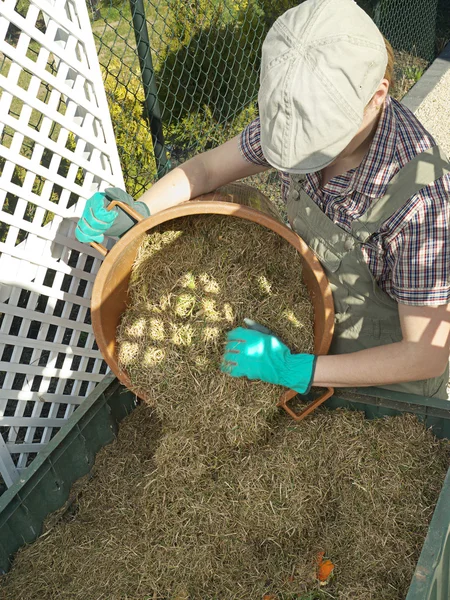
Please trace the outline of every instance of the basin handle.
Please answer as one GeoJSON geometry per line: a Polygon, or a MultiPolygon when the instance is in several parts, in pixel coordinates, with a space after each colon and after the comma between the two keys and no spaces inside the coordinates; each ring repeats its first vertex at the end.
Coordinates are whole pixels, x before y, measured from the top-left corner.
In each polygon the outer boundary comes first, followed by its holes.
{"type": "MultiPolygon", "coordinates": [[[[116,206],[117,206],[123,210],[137,222],[143,221],[144,217],[129,205],[121,201],[117,200],[112,200],[107,207],[107,210],[110,210],[116,206]]],[[[92,241],[94,242],[90,242],[91,247],[95,248],[102,256],[106,257],[108,250],[105,246],[100,243],[92,241]]]]}
{"type": "Polygon", "coordinates": [[[295,421],[299,421],[303,419],[320,405],[326,400],[334,394],[334,388],[328,387],[323,394],[314,400],[298,413],[291,409],[287,404],[287,402],[296,396],[299,393],[293,390],[288,390],[282,395],[280,399],[277,403],[277,407],[283,408],[295,421]]]}

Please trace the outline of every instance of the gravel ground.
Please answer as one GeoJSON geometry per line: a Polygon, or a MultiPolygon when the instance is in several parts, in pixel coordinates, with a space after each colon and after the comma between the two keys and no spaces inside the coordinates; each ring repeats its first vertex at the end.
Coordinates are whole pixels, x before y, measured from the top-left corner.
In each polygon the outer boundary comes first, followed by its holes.
{"type": "Polygon", "coordinates": [[[415,113],[417,117],[433,135],[440,146],[450,159],[450,68],[432,91],[428,94],[415,113]]]}

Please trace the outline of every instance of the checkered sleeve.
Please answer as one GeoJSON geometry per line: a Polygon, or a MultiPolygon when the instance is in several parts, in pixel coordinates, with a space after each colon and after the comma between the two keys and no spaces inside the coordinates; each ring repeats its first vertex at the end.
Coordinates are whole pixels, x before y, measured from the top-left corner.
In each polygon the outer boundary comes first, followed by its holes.
{"type": "Polygon", "coordinates": [[[424,305],[442,305],[450,302],[450,176],[445,176],[420,192],[416,197],[417,209],[405,216],[405,224],[390,245],[391,263],[393,267],[390,294],[400,303],[419,306],[424,305]]]}
{"type": "Polygon", "coordinates": [[[239,148],[242,155],[246,160],[257,165],[270,166],[264,156],[261,145],[260,137],[260,119],[258,117],[247,126],[241,134],[239,148]]]}

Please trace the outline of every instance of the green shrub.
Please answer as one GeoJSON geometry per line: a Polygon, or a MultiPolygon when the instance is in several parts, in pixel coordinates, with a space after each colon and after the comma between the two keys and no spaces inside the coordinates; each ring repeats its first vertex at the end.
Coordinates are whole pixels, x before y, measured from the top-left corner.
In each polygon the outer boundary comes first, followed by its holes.
{"type": "Polygon", "coordinates": [[[302,3],[305,0],[256,0],[264,16],[265,28],[267,32],[277,18],[282,14],[289,9],[302,3]]]}
{"type": "Polygon", "coordinates": [[[257,116],[257,107],[256,102],[252,102],[237,114],[234,119],[228,122],[218,123],[208,106],[204,106],[201,116],[197,113],[189,115],[179,121],[175,121],[164,128],[165,140],[170,152],[173,167],[196,154],[208,150],[225,142],[237,135],[257,116]]]}
{"type": "Polygon", "coordinates": [[[169,3],[175,13],[175,5],[180,7],[178,13],[172,15],[174,36],[163,55],[157,75],[159,87],[159,97],[163,112],[163,120],[168,126],[174,121],[180,121],[205,107],[210,111],[213,118],[219,123],[230,121],[247,105],[255,98],[258,89],[261,42],[264,36],[264,24],[253,3],[239,2],[239,10],[235,10],[236,3],[229,2],[218,8],[216,3],[205,0],[198,0],[187,5],[195,4],[194,10],[189,11],[185,19],[186,9],[181,8],[180,3],[174,0],[169,3]]]}
{"type": "MultiPolygon", "coordinates": [[[[219,2],[215,0],[193,0],[181,3],[177,0],[168,0],[169,11],[165,22],[172,35],[163,54],[156,60],[159,89],[158,94],[163,116],[163,131],[167,150],[173,166],[198,153],[220,144],[241,131],[257,114],[255,102],[258,87],[260,43],[264,33],[264,25],[254,6],[246,0],[219,2]]],[[[119,60],[115,58],[104,71],[104,81],[127,191],[137,198],[156,178],[156,167],[151,136],[144,104],[145,97],[140,78],[132,75],[119,60]]]]}
{"type": "Polygon", "coordinates": [[[105,89],[124,177],[126,189],[131,195],[138,197],[156,178],[156,168],[151,137],[148,124],[143,115],[144,93],[141,80],[131,74],[118,59],[113,59],[110,63],[107,70],[103,71],[105,89]]]}
{"type": "MultiPolygon", "coordinates": [[[[144,93],[140,79],[132,76],[121,69],[121,64],[118,60],[111,62],[108,72],[104,71],[104,82],[127,191],[137,199],[156,179],[157,172],[150,130],[143,111],[144,93]]],[[[198,153],[221,144],[242,131],[248,123],[257,116],[256,104],[252,102],[238,112],[233,119],[219,123],[208,106],[200,107],[201,111],[193,111],[179,120],[174,119],[168,124],[164,124],[163,131],[172,166],[180,163],[198,153]]]]}

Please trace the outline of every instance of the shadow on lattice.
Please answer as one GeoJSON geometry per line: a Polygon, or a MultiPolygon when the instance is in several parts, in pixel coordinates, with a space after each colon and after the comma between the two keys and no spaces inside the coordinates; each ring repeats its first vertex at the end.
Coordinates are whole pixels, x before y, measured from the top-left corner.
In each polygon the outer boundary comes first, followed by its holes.
{"type": "MultiPolygon", "coordinates": [[[[47,105],[54,87],[41,80],[36,98],[47,105]]],[[[10,182],[22,188],[28,171],[26,168],[16,165],[10,182]]],[[[11,215],[15,213],[18,197],[11,193],[7,193],[1,210],[11,215]]],[[[22,68],[16,84],[26,92],[32,79],[35,75],[27,69],[22,68]]],[[[15,130],[9,126],[5,126],[0,136],[0,145],[9,149],[14,138],[15,130]]],[[[8,115],[16,119],[20,118],[25,103],[15,96],[11,102],[8,115]]],[[[28,123],[29,127],[39,132],[44,118],[43,114],[33,108],[28,123]]],[[[24,158],[31,159],[36,142],[25,136],[21,146],[20,153],[24,158]]],[[[12,47],[16,47],[21,30],[10,22],[6,38],[12,47]]],[[[37,60],[41,46],[38,42],[31,40],[28,46],[26,55],[33,60],[37,60]]],[[[46,180],[38,175],[34,175],[34,182],[32,188],[32,193],[40,197],[46,180]]],[[[7,78],[13,60],[3,54],[0,65],[0,74],[7,78]]],[[[66,177],[72,162],[66,158],[61,158],[57,171],[58,176],[66,177]]],[[[53,121],[47,138],[56,143],[62,128],[60,124],[53,121]]],[[[40,161],[41,166],[49,169],[54,153],[46,147],[40,161]]],[[[49,201],[58,204],[63,188],[54,182],[49,201]]],[[[29,201],[24,214],[24,220],[33,222],[37,207],[29,201]]],[[[55,76],[57,72],[56,59],[51,52],[46,65],[46,70],[55,76]]],[[[75,152],[76,146],[75,136],[69,131],[65,147],[68,151],[75,152]]],[[[0,222],[0,242],[5,242],[9,229],[9,225],[0,222]]],[[[56,109],[61,115],[65,114],[67,106],[65,99],[60,95],[56,109]]],[[[46,210],[39,225],[44,226],[51,222],[54,216],[53,212],[46,210]]],[[[79,168],[74,182],[82,187],[84,179],[83,169],[79,168]]],[[[16,246],[27,238],[27,232],[20,230],[15,243],[16,246]]],[[[80,197],[72,192],[66,208],[73,206],[80,197]]],[[[7,159],[0,156],[0,177],[7,159]]],[[[37,21],[44,34],[46,30],[43,17],[37,21]]],[[[0,89],[0,98],[4,90],[0,89]]]]}

